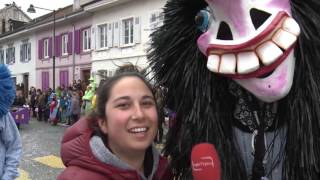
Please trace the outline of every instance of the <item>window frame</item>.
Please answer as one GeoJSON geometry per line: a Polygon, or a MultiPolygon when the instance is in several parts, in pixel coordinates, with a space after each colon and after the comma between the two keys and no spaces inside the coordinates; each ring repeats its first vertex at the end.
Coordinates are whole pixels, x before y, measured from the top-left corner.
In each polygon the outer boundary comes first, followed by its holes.
{"type": "Polygon", "coordinates": [[[5,56],[4,53],[5,55],[4,51],[5,52],[3,48],[1,46],[0,51],[0,64],[5,64],[5,56]]]}
{"type": "Polygon", "coordinates": [[[43,40],[43,58],[45,59],[49,58],[49,38],[47,38],[43,40]]]}
{"type": "Polygon", "coordinates": [[[14,64],[15,62],[15,47],[12,45],[11,45],[7,47],[6,52],[7,50],[6,55],[6,64],[11,65],[9,64],[14,64]]]}
{"type": "Polygon", "coordinates": [[[21,46],[22,50],[21,49],[22,53],[22,57],[20,58],[23,58],[19,61],[24,62],[29,62],[31,59],[31,43],[28,41],[23,41],[21,46]],[[30,47],[30,53],[29,50],[29,45],[30,47]]]}
{"type": "Polygon", "coordinates": [[[163,24],[164,16],[163,11],[159,9],[158,10],[154,10],[150,12],[149,19],[149,24],[150,24],[149,26],[151,31],[153,31],[158,28],[163,24]]]}
{"type": "Polygon", "coordinates": [[[68,34],[66,33],[67,34],[62,34],[61,37],[61,55],[64,56],[68,55],[68,43],[69,39],[68,38],[68,34]]]}
{"type": "Polygon", "coordinates": [[[86,28],[81,31],[82,46],[82,50],[83,52],[87,52],[91,50],[91,33],[90,29],[92,28],[86,28]],[[86,31],[87,33],[85,33],[86,31]],[[86,34],[86,36],[84,35],[86,34]]]}
{"type": "Polygon", "coordinates": [[[134,17],[129,17],[121,20],[121,36],[122,46],[130,46],[134,45],[134,17]],[[129,24],[125,23],[128,22],[129,22],[129,24]],[[127,32],[127,36],[126,34],[127,32]],[[126,41],[127,39],[127,43],[126,41]]]}
{"type": "Polygon", "coordinates": [[[98,25],[98,48],[100,49],[104,49],[108,48],[107,43],[108,45],[108,39],[107,41],[108,35],[107,31],[108,29],[108,23],[106,23],[98,25]],[[102,33],[103,31],[103,35],[102,33]]]}

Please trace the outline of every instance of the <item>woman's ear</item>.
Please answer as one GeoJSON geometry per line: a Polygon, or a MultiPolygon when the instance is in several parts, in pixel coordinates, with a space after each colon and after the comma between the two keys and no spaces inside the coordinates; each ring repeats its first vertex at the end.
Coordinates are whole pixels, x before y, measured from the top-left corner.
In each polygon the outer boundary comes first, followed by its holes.
{"type": "Polygon", "coordinates": [[[106,119],[100,119],[99,117],[98,122],[99,127],[104,134],[107,134],[107,123],[106,119]]]}

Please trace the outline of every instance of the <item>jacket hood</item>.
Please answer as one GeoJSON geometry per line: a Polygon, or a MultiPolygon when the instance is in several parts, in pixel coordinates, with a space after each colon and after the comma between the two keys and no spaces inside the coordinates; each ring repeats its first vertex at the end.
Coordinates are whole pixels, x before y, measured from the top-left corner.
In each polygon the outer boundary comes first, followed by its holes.
{"type": "Polygon", "coordinates": [[[107,176],[113,177],[117,174],[122,177],[128,176],[128,175],[133,173],[136,174],[134,171],[123,170],[104,163],[95,158],[91,150],[89,143],[91,137],[93,132],[88,126],[88,121],[85,119],[80,119],[77,123],[67,129],[65,133],[62,141],[61,150],[61,157],[63,162],[66,167],[71,166],[76,166],[107,176]]]}

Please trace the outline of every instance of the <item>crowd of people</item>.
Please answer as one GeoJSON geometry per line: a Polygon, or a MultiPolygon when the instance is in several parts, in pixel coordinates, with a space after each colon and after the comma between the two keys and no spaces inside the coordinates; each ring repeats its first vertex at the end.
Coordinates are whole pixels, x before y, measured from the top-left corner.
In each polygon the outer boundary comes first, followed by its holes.
{"type": "Polygon", "coordinates": [[[77,121],[80,117],[81,113],[85,114],[89,112],[90,106],[85,102],[92,99],[92,94],[94,95],[96,87],[92,81],[94,79],[90,79],[90,84],[88,85],[83,81],[79,80],[77,81],[73,81],[73,84],[67,87],[63,85],[57,87],[54,91],[51,87],[45,90],[37,89],[35,87],[31,87],[26,98],[24,95],[23,88],[16,86],[16,96],[13,105],[17,107],[28,106],[30,110],[31,117],[35,118],[39,121],[49,122],[54,125],[58,123],[62,123],[67,125],[71,125],[77,121]],[[81,112],[81,106],[83,110],[81,112]],[[87,94],[91,94],[90,96],[87,94]]]}

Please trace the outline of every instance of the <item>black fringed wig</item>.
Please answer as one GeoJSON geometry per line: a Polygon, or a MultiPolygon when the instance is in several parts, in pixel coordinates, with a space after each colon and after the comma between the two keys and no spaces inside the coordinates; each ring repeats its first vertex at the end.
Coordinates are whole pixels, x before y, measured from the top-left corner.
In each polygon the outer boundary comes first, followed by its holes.
{"type": "MultiPolygon", "coordinates": [[[[203,0],[168,0],[164,8],[164,24],[151,35],[152,42],[148,57],[157,82],[166,89],[164,102],[168,107],[176,112],[175,124],[169,131],[164,151],[165,155],[170,156],[171,162],[171,167],[176,178],[181,179],[192,179],[190,160],[191,149],[196,144],[203,142],[208,142],[215,145],[221,160],[222,174],[222,180],[248,179],[245,168],[235,141],[233,132],[235,104],[237,100],[230,94],[229,86],[233,81],[229,78],[216,75],[208,71],[206,67],[206,58],[198,49],[196,42],[201,33],[196,27],[194,19],[199,10],[206,8],[208,4],[203,0]]],[[[282,179],[299,180],[313,180],[320,179],[320,33],[320,0],[290,0],[293,18],[300,24],[301,32],[295,50],[296,61],[294,78],[292,87],[288,95],[279,101],[276,116],[277,121],[275,129],[286,126],[287,130],[284,141],[284,150],[280,157],[283,158],[282,179]]]]}

